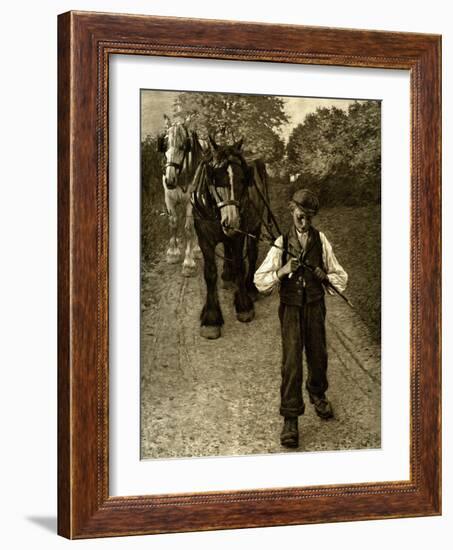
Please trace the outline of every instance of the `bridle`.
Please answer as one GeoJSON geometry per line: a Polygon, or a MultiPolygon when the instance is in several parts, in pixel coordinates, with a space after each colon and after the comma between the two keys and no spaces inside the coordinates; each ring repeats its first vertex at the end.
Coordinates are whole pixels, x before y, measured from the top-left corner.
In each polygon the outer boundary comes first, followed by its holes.
{"type": "MultiPolygon", "coordinates": [[[[212,199],[211,207],[216,206],[217,210],[214,218],[208,215],[205,209],[207,207],[204,203],[197,191],[200,191],[200,183],[203,179],[199,180],[198,184],[192,194],[191,199],[192,206],[198,218],[205,223],[217,225],[221,222],[218,217],[221,209],[227,206],[234,206],[240,210],[245,207],[245,203],[250,201],[244,201],[244,195],[248,195],[248,187],[253,184],[253,180],[250,180],[250,169],[245,160],[240,157],[230,155],[226,160],[223,160],[217,165],[206,159],[199,166],[200,175],[205,171],[206,190],[208,196],[212,199]],[[213,172],[216,168],[222,168],[227,169],[230,164],[240,166],[244,173],[245,181],[243,189],[239,201],[234,199],[222,199],[216,188],[223,187],[227,187],[231,188],[231,180],[226,184],[216,184],[213,172]]],[[[245,235],[254,238],[256,237],[238,228],[230,228],[236,233],[245,235]]],[[[214,249],[214,254],[222,260],[233,262],[234,260],[220,254],[214,249]]],[[[248,255],[245,249],[243,259],[248,255]]]]}
{"type": "Polygon", "coordinates": [[[186,136],[186,138],[184,147],[183,152],[183,156],[181,162],[169,161],[165,163],[165,170],[169,167],[173,167],[177,170],[178,176],[179,176],[183,168],[187,153],[189,149],[189,145],[188,145],[190,137],[187,128],[183,125],[180,126],[184,129],[186,136]]]}
{"type": "MultiPolygon", "coordinates": [[[[247,189],[247,182],[244,183],[244,187],[241,196],[239,200],[231,199],[222,199],[217,190],[218,188],[227,187],[230,189],[230,197],[233,191],[232,187],[232,183],[229,178],[229,185],[217,184],[215,182],[215,177],[210,177],[211,181],[209,185],[209,190],[215,202],[217,208],[220,210],[225,207],[229,206],[233,206],[240,209],[241,207],[242,200],[247,189]]],[[[248,166],[242,161],[239,158],[230,156],[226,162],[222,162],[220,166],[224,167],[227,171],[229,166],[235,165],[240,166],[244,173],[244,177],[247,177],[248,166]]],[[[216,165],[214,165],[210,168],[215,171],[216,165]]]]}

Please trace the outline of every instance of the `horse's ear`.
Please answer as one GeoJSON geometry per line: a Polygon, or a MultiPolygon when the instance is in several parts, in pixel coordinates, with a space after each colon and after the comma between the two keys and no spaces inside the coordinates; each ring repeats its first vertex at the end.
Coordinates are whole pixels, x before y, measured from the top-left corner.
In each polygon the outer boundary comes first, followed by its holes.
{"type": "Polygon", "coordinates": [[[168,116],[169,115],[164,114],[163,116],[165,123],[165,125],[167,129],[170,128],[171,124],[171,122],[168,116]]]}
{"type": "Polygon", "coordinates": [[[211,147],[213,150],[217,150],[218,148],[218,146],[215,141],[210,134],[209,136],[208,136],[211,147]]]}
{"type": "Polygon", "coordinates": [[[233,146],[238,152],[241,151],[243,143],[243,137],[241,137],[233,146]]]}

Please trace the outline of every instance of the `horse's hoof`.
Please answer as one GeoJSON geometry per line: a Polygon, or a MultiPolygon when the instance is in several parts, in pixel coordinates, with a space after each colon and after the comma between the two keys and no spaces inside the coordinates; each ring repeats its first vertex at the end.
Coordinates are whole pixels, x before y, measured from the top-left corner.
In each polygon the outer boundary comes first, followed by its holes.
{"type": "Polygon", "coordinates": [[[221,330],[219,326],[201,326],[200,329],[200,334],[203,338],[212,339],[216,339],[220,337],[221,335],[221,330]]]}
{"type": "Polygon", "coordinates": [[[241,322],[245,323],[250,322],[254,319],[255,315],[253,308],[252,310],[244,312],[238,312],[237,315],[237,319],[241,322]]]}
{"type": "Polygon", "coordinates": [[[235,290],[237,287],[236,283],[234,281],[228,280],[224,280],[222,279],[221,285],[223,289],[228,290],[235,290]]]}
{"type": "Polygon", "coordinates": [[[176,264],[180,262],[181,258],[181,254],[179,253],[167,253],[166,258],[167,263],[170,264],[176,264]]]}
{"type": "Polygon", "coordinates": [[[196,272],[196,268],[195,266],[183,265],[182,270],[182,275],[185,277],[192,277],[194,276],[196,272]]]}

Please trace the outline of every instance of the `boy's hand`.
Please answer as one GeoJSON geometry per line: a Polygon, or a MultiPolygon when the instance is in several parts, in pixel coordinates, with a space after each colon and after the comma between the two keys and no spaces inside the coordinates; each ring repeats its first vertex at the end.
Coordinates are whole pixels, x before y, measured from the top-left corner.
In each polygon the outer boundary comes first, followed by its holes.
{"type": "Polygon", "coordinates": [[[314,274],[320,281],[324,281],[328,280],[328,276],[327,275],[321,268],[317,267],[314,270],[314,274]]]}
{"type": "Polygon", "coordinates": [[[296,271],[299,267],[300,266],[299,261],[295,258],[291,258],[287,263],[278,270],[277,275],[280,279],[285,276],[296,271]]]}

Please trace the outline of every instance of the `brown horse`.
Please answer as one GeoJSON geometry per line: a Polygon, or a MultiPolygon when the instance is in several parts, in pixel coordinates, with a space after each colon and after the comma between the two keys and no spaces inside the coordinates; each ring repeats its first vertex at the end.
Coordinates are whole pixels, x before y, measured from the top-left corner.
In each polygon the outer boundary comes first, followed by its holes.
{"type": "Polygon", "coordinates": [[[236,288],[234,298],[237,319],[241,322],[251,322],[254,317],[254,299],[258,295],[253,280],[258,252],[258,243],[265,206],[261,196],[268,197],[267,180],[265,165],[260,159],[248,163],[241,152],[242,140],[231,146],[219,146],[210,138],[212,158],[201,161],[194,176],[192,197],[193,211],[195,229],[204,260],[204,274],[207,291],[206,301],[200,316],[201,324],[200,334],[205,338],[214,339],[221,335],[221,327],[224,322],[219,302],[217,288],[216,244],[222,242],[224,246],[224,272],[222,276],[224,280],[233,280],[236,288]]]}

